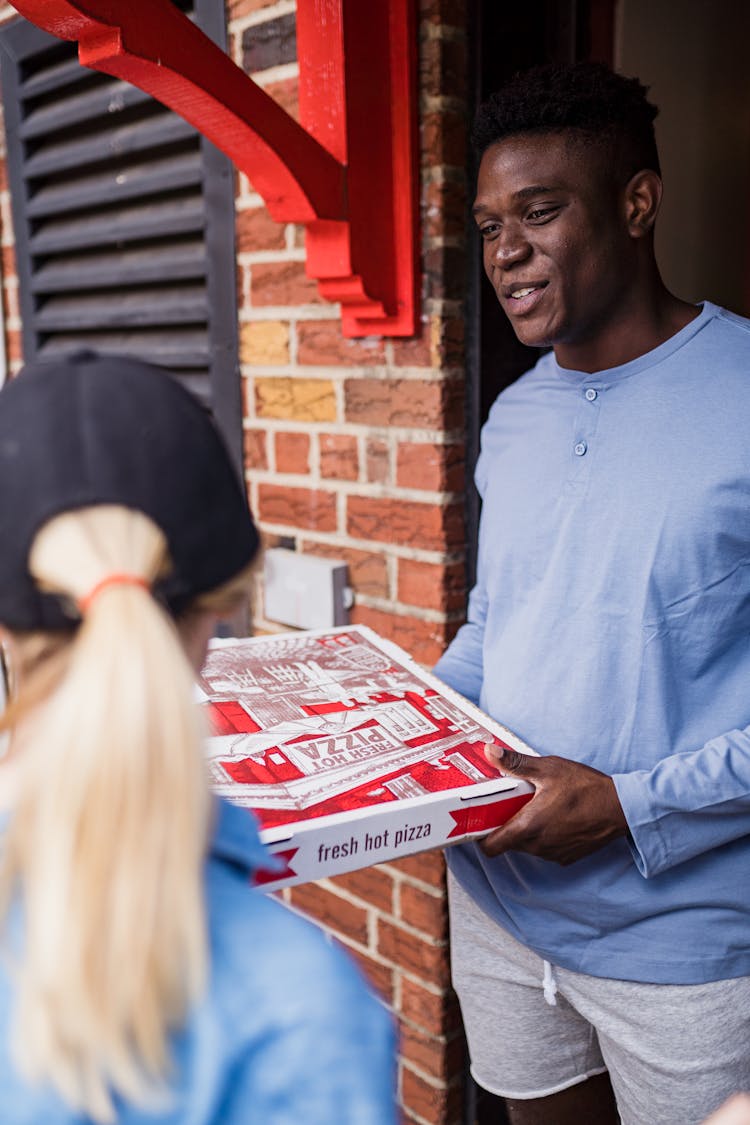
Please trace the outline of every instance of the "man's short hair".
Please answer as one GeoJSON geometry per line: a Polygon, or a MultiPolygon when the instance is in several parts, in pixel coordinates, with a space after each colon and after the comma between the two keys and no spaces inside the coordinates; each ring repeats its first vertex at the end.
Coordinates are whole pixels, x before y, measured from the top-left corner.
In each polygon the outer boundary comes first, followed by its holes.
{"type": "Polygon", "coordinates": [[[492,144],[512,135],[575,131],[584,143],[600,147],[605,153],[618,180],[625,184],[638,170],[649,169],[661,173],[654,132],[654,121],[659,109],[647,100],[648,88],[636,78],[629,78],[616,73],[603,63],[585,62],[570,65],[545,64],[518,74],[480,106],[473,128],[472,140],[479,156],[492,144]]]}

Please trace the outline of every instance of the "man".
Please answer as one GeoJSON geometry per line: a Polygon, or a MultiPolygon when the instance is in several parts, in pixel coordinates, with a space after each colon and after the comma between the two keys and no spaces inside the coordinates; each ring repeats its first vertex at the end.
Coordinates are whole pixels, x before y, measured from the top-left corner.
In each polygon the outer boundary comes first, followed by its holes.
{"type": "Polygon", "coordinates": [[[481,108],[474,134],[481,156],[474,215],[482,236],[485,271],[520,341],[553,349],[496,400],[484,429],[476,479],[483,500],[477,578],[466,623],[437,666],[437,674],[520,735],[541,757],[506,752],[496,763],[537,787],[532,802],[483,842],[449,849],[453,970],[478,1084],[507,1098],[513,1125],[692,1125],[750,1082],[750,462],[750,322],[709,304],[689,305],[665,289],[654,258],[653,231],[662,191],[652,123],[656,112],[640,83],[595,64],[538,69],[518,78],[481,108]]]}

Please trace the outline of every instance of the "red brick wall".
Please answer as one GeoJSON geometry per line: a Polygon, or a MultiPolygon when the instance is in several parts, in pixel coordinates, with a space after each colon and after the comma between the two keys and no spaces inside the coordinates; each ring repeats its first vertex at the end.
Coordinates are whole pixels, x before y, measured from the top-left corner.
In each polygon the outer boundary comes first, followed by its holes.
{"type": "MultiPolygon", "coordinates": [[[[241,364],[245,410],[244,436],[248,492],[267,544],[292,543],[298,551],[345,559],[356,600],[350,617],[395,640],[427,666],[434,663],[462,619],[465,598],[463,501],[464,473],[463,307],[465,176],[465,0],[420,0],[420,106],[423,300],[421,333],[414,339],[344,339],[337,307],[322,300],[305,272],[304,229],[274,223],[246,177],[237,176],[236,224],[241,364]]],[[[420,1125],[455,1125],[461,1120],[463,1037],[449,979],[443,856],[438,851],[286,891],[288,901],[316,918],[351,950],[398,1018],[400,1031],[399,1092],[403,1121],[420,1125]]],[[[291,112],[296,113],[297,74],[294,0],[227,0],[230,54],[291,112]]],[[[2,242],[2,303],[10,371],[21,364],[20,322],[4,148],[0,148],[0,238],[2,242]]],[[[273,632],[280,626],[264,619],[260,589],[255,612],[256,628],[273,632]]],[[[0,21],[14,13],[0,0],[0,21]]]]}
{"type": "MultiPolygon", "coordinates": [[[[414,339],[344,339],[337,306],[323,302],[304,270],[304,230],[273,223],[249,182],[239,176],[237,211],[241,362],[246,413],[245,440],[249,496],[267,542],[348,561],[355,600],[350,620],[365,623],[400,644],[427,666],[435,662],[462,618],[465,601],[463,316],[465,216],[465,17],[463,0],[421,0],[419,35],[423,301],[421,333],[414,339]]],[[[463,1039],[449,977],[443,858],[434,852],[289,890],[284,897],[320,921],[351,950],[398,1017],[400,1030],[399,1093],[404,1122],[445,1125],[461,1122],[463,1039]]],[[[295,114],[297,73],[292,2],[228,0],[231,50],[235,59],[295,114]]],[[[261,590],[254,615],[257,630],[277,630],[280,626],[264,618],[261,590]]]]}

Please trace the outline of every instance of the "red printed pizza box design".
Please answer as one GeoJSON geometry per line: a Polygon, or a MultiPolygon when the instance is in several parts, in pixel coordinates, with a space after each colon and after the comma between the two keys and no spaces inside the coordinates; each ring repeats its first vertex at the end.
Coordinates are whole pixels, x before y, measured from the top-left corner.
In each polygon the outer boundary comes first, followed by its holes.
{"type": "Polygon", "coordinates": [[[219,794],[254,811],[260,823],[261,837],[276,859],[278,870],[259,873],[257,883],[269,889],[316,879],[481,835],[500,825],[530,799],[533,791],[529,784],[503,776],[484,758],[483,745],[490,741],[533,754],[523,742],[421,668],[405,652],[362,625],[336,629],[213,642],[200,681],[200,697],[209,720],[208,761],[213,787],[219,794]]]}

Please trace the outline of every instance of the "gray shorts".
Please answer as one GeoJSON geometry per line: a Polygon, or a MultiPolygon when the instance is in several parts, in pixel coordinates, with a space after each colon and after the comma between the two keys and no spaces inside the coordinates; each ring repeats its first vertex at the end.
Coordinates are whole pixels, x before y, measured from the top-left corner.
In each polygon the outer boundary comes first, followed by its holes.
{"type": "Polygon", "coordinates": [[[513,939],[478,907],[453,877],[449,877],[451,952],[453,983],[460,1001],[475,1082],[492,1093],[517,1100],[548,1096],[608,1069],[623,1125],[697,1125],[735,1091],[750,1089],[750,977],[686,986],[644,984],[593,977],[552,966],[513,939]]]}

